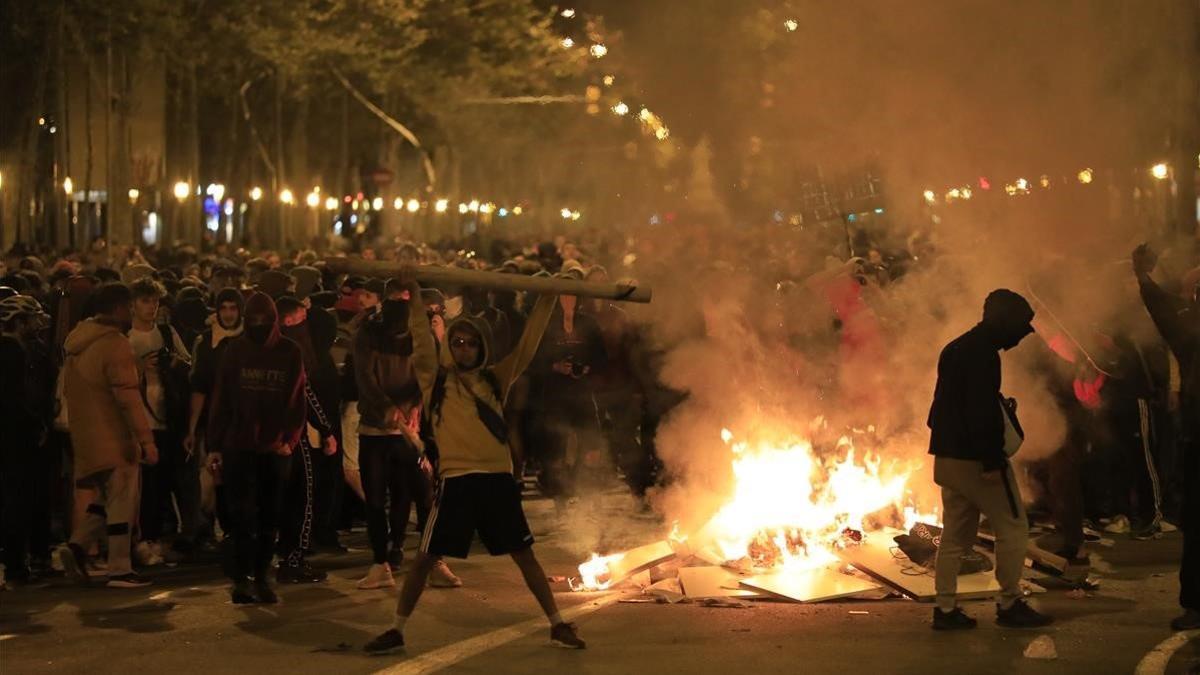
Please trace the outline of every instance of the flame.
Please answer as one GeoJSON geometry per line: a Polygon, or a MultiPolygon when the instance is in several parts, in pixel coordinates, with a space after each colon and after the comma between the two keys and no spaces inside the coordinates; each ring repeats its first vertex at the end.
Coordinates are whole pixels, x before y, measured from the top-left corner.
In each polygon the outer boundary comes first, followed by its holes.
{"type": "Polygon", "coordinates": [[[894,508],[894,520],[925,519],[908,501],[907,483],[916,466],[895,462],[885,463],[881,457],[857,452],[851,439],[842,436],[831,456],[820,457],[808,440],[797,439],[783,443],[733,441],[733,433],[726,429],[720,434],[733,454],[734,485],[730,497],[702,529],[700,539],[709,539],[727,560],[749,559],[757,566],[814,567],[836,562],[835,548],[841,545],[844,533],[875,529],[879,524],[867,520],[875,514],[894,508]]]}
{"type": "Polygon", "coordinates": [[[609,569],[609,565],[622,559],[625,555],[621,553],[603,556],[593,552],[591,559],[577,566],[581,577],[568,579],[568,584],[573,591],[597,591],[609,589],[612,582],[609,569]]]}

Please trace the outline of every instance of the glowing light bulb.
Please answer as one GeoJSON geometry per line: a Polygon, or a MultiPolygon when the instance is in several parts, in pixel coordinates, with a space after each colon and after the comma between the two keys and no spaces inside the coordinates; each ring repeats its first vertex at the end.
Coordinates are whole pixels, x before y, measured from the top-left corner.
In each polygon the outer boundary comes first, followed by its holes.
{"type": "Polygon", "coordinates": [[[318,193],[314,191],[309,193],[306,197],[306,204],[311,208],[317,208],[320,204],[320,197],[318,193]]]}
{"type": "Polygon", "coordinates": [[[280,193],[279,198],[282,203],[286,204],[291,205],[295,203],[295,198],[293,192],[288,188],[284,188],[280,193]]]}
{"type": "Polygon", "coordinates": [[[179,181],[174,184],[173,189],[173,193],[176,198],[181,201],[186,199],[189,195],[191,191],[190,185],[185,181],[179,181]]]}
{"type": "Polygon", "coordinates": [[[560,210],[560,214],[563,219],[570,219],[572,215],[572,210],[565,207],[560,210]]]}
{"type": "Polygon", "coordinates": [[[1151,169],[1151,174],[1155,179],[1162,180],[1167,178],[1169,171],[1168,165],[1164,163],[1157,163],[1151,169]]]}
{"type": "Polygon", "coordinates": [[[136,202],[140,196],[140,190],[136,188],[130,188],[128,191],[128,197],[131,203],[136,202]]]}
{"type": "Polygon", "coordinates": [[[205,190],[205,194],[213,197],[214,201],[219,202],[222,200],[225,193],[225,186],[222,184],[209,184],[205,190]]]}
{"type": "MultiPolygon", "coordinates": [[[[263,195],[263,190],[259,187],[253,187],[250,191],[250,196],[253,201],[260,201],[263,195]]],[[[176,196],[178,196],[178,190],[176,190],[176,196]]]]}
{"type": "Polygon", "coordinates": [[[572,38],[566,37],[561,40],[561,44],[564,49],[569,49],[575,46],[575,42],[572,38]]]}
{"type": "Polygon", "coordinates": [[[622,116],[626,115],[629,111],[629,106],[623,102],[619,102],[612,107],[612,111],[618,116],[622,116]]]}
{"type": "Polygon", "coordinates": [[[415,213],[420,210],[421,205],[419,200],[413,198],[409,199],[406,205],[407,211],[411,213],[415,213]]]}
{"type": "Polygon", "coordinates": [[[74,193],[73,186],[73,182],[70,177],[66,177],[63,182],[63,187],[66,194],[70,195],[74,193]]]}
{"type": "Polygon", "coordinates": [[[395,210],[402,210],[404,206],[404,201],[401,197],[396,197],[393,202],[393,206],[395,210]]]}
{"type": "Polygon", "coordinates": [[[372,210],[379,211],[383,209],[384,202],[382,197],[376,197],[372,199],[371,204],[372,210]]]}
{"type": "Polygon", "coordinates": [[[797,30],[799,25],[797,20],[792,18],[788,18],[784,23],[785,28],[789,32],[793,32],[797,30]]]}
{"type": "Polygon", "coordinates": [[[325,209],[329,211],[333,211],[337,210],[339,205],[339,201],[334,197],[330,196],[325,199],[324,203],[325,209]]]}
{"type": "Polygon", "coordinates": [[[435,211],[438,213],[444,213],[447,211],[449,202],[444,198],[440,198],[435,203],[435,211]]]}
{"type": "Polygon", "coordinates": [[[480,203],[477,199],[472,199],[468,205],[468,209],[472,212],[479,212],[480,203]]]}
{"type": "Polygon", "coordinates": [[[518,205],[513,207],[512,211],[511,211],[513,215],[517,215],[518,216],[522,214],[523,213],[523,209],[522,207],[518,205]]]}
{"type": "Polygon", "coordinates": [[[1018,178],[1016,182],[1016,188],[1021,191],[1027,191],[1029,187],[1029,183],[1026,179],[1022,178],[1018,178]]]}
{"type": "Polygon", "coordinates": [[[468,204],[460,202],[458,206],[458,211],[460,214],[464,214],[468,213],[469,209],[468,204]]]}
{"type": "Polygon", "coordinates": [[[1082,184],[1090,184],[1093,180],[1093,170],[1089,168],[1085,168],[1078,173],[1077,176],[1078,181],[1082,184]]]}
{"type": "Polygon", "coordinates": [[[591,46],[589,50],[591,55],[595,58],[602,58],[608,53],[608,49],[603,43],[598,43],[591,46]]]}
{"type": "Polygon", "coordinates": [[[605,75],[602,81],[605,86],[612,86],[615,82],[615,76],[611,75],[605,75]]]}
{"type": "Polygon", "coordinates": [[[931,204],[936,201],[936,196],[933,190],[928,190],[928,189],[923,192],[924,199],[931,204]]]}
{"type": "Polygon", "coordinates": [[[560,15],[564,18],[571,18],[575,17],[576,13],[575,9],[569,8],[561,10],[560,15]]]}
{"type": "Polygon", "coordinates": [[[655,130],[655,134],[656,138],[661,141],[665,140],[669,137],[670,131],[665,127],[660,127],[655,130]]]}

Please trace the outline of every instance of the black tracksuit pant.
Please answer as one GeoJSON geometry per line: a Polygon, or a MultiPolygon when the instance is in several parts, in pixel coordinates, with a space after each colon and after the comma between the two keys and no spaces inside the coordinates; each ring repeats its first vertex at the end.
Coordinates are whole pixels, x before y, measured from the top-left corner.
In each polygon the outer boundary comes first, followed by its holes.
{"type": "Polygon", "coordinates": [[[386,562],[389,543],[396,549],[402,549],[410,509],[415,501],[418,517],[418,530],[423,528],[432,505],[432,480],[419,467],[420,453],[403,435],[376,436],[359,435],[359,463],[366,504],[368,533],[375,565],[386,562]],[[390,495],[390,515],[388,512],[390,495]]]}

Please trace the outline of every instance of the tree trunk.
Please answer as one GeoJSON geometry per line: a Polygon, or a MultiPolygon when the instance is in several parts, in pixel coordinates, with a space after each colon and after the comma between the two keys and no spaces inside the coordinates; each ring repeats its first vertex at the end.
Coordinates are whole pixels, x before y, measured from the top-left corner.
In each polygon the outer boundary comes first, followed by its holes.
{"type": "Polygon", "coordinates": [[[132,110],[133,74],[127,47],[122,47],[115,56],[115,80],[117,84],[116,98],[110,105],[114,108],[115,122],[112,140],[112,173],[109,178],[107,213],[110,233],[121,233],[119,241],[139,243],[140,238],[132,219],[132,209],[127,199],[116,197],[126,195],[129,189],[132,160],[130,120],[132,110]]]}

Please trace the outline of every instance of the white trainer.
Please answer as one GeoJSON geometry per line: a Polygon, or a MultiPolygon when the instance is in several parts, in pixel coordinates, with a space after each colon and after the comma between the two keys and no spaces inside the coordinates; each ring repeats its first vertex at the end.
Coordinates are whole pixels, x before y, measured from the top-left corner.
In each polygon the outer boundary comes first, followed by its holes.
{"type": "Polygon", "coordinates": [[[396,584],[391,571],[390,566],[386,563],[374,564],[370,567],[366,576],[357,583],[357,588],[361,590],[367,590],[391,588],[395,588],[396,584]]]}

